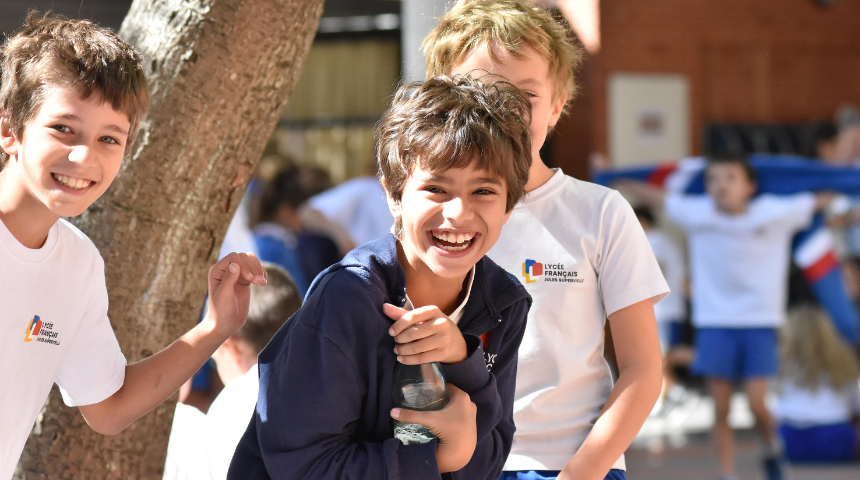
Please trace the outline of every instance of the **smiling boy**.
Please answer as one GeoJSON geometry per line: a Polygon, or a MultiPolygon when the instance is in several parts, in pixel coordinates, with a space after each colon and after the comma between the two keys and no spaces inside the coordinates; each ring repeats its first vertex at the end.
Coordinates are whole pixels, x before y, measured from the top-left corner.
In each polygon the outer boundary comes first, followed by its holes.
{"type": "Polygon", "coordinates": [[[490,73],[502,76],[527,94],[533,108],[530,123],[532,164],[524,200],[517,205],[489,257],[521,280],[534,300],[519,355],[514,414],[517,429],[511,453],[505,465],[504,479],[623,480],[625,465],[623,454],[648,416],[660,392],[662,368],[653,305],[669,293],[646,237],[629,204],[615,191],[567,176],[559,169],[551,169],[540,159],[539,150],[576,92],[574,71],[582,55],[570,42],[566,29],[547,11],[526,0],[458,0],[429,33],[423,44],[428,75],[490,73]],[[618,376],[616,383],[603,354],[607,318],[617,356],[618,376]]]}
{"type": "Polygon", "coordinates": [[[27,437],[54,382],[58,383],[66,405],[77,406],[94,431],[114,435],[174,393],[244,321],[247,314],[250,282],[265,284],[264,272],[256,258],[232,253],[209,270],[210,313],[199,325],[158,354],[127,366],[107,317],[108,304],[103,262],[97,249],[85,235],[60,217],[78,216],[108,189],[129,149],[149,100],[138,53],[115,35],[88,22],[31,15],[23,30],[2,46],[2,86],[0,96],[0,324],[0,433],[0,479],[10,479],[27,437]]]}
{"type": "Polygon", "coordinates": [[[316,480],[350,478],[424,479],[455,478],[474,480],[497,478],[510,448],[514,429],[512,411],[517,349],[521,341],[531,299],[519,283],[484,256],[499,236],[510,211],[523,194],[531,155],[527,127],[529,102],[517,89],[502,81],[487,84],[463,76],[438,78],[401,87],[377,128],[377,154],[382,180],[395,221],[394,234],[361,246],[316,278],[298,314],[280,331],[259,357],[260,389],[256,413],[235,454],[228,479],[284,478],[316,480]],[[447,406],[438,412],[422,412],[393,408],[391,397],[393,371],[397,361],[408,365],[440,361],[452,396],[447,406]],[[392,419],[425,425],[439,438],[426,444],[403,445],[393,437],[392,419]]]}

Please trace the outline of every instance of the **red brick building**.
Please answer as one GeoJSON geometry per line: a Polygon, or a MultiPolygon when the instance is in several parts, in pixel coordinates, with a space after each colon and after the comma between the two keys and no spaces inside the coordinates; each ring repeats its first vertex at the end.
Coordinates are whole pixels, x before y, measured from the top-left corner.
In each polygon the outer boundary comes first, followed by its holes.
{"type": "Polygon", "coordinates": [[[553,163],[574,175],[586,177],[588,172],[588,156],[591,151],[609,153],[608,82],[614,73],[682,74],[689,84],[689,130],[691,154],[702,153],[704,126],[710,122],[755,123],[793,123],[832,118],[837,107],[844,103],[860,104],[860,1],[852,0],[657,0],[608,0],[599,2],[600,49],[588,56],[581,74],[583,89],[573,108],[573,114],[558,126],[549,155],[553,163]]]}

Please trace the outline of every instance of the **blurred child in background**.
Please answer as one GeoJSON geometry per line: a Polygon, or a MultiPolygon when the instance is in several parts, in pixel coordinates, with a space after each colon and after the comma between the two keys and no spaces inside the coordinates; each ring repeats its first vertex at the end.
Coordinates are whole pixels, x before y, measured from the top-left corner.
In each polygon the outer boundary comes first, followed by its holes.
{"type": "Polygon", "coordinates": [[[258,387],[257,355],[291,316],[301,305],[302,299],[294,282],[282,267],[269,263],[263,263],[268,276],[268,284],[266,288],[251,286],[249,311],[246,323],[220,346],[211,357],[216,361],[218,375],[225,386],[215,399],[205,416],[191,406],[178,404],[169,441],[164,476],[164,480],[224,479],[235,449],[251,418],[257,401],[258,387]]]}
{"type": "Polygon", "coordinates": [[[310,171],[298,166],[288,166],[275,175],[273,179],[266,184],[257,202],[254,217],[253,235],[261,260],[278,264],[290,273],[303,297],[311,281],[319,272],[339,261],[342,257],[336,244],[329,236],[316,232],[307,231],[299,209],[311,195],[307,192],[312,179],[310,171]]]}
{"type": "Polygon", "coordinates": [[[792,308],[780,333],[780,355],[781,363],[778,386],[778,399],[774,414],[780,425],[779,431],[783,441],[787,458],[793,462],[840,462],[860,459],[860,442],[857,437],[860,424],[860,390],[858,386],[860,366],[855,355],[842,337],[837,334],[826,312],[817,306],[807,304],[792,308]]]}

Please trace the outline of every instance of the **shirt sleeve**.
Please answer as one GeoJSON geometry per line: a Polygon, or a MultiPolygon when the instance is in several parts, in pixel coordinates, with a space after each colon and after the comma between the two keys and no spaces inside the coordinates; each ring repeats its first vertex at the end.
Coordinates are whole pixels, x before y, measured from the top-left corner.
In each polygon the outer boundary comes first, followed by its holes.
{"type": "Polygon", "coordinates": [[[813,193],[804,192],[779,199],[780,207],[775,213],[786,226],[793,231],[804,229],[810,225],[815,214],[816,198],[813,193]]]}
{"type": "Polygon", "coordinates": [[[100,256],[93,271],[92,288],[87,308],[58,373],[56,382],[60,388],[64,403],[71,407],[98,403],[106,399],[120,389],[124,382],[126,362],[108,318],[108,299],[104,274],[104,264],[100,256]]]}
{"type": "Polygon", "coordinates": [[[667,216],[671,221],[683,229],[688,230],[695,227],[697,221],[700,221],[705,213],[702,207],[702,198],[694,197],[677,193],[667,193],[664,202],[664,209],[667,216]]]}
{"type": "Polygon", "coordinates": [[[621,309],[650,298],[656,303],[668,296],[669,290],[649,243],[629,204],[616,192],[612,192],[608,200],[604,203],[597,257],[595,263],[600,289],[603,297],[606,314],[609,315],[621,309]]]}

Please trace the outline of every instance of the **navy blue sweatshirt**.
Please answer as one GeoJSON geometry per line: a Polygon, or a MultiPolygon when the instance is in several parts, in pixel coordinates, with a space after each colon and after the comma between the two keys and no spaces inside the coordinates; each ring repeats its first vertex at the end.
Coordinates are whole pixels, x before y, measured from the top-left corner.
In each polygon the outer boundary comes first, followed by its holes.
{"type": "Polygon", "coordinates": [[[321,273],[313,283],[301,309],[291,318],[259,355],[260,388],[255,414],[236,450],[227,479],[331,479],[416,480],[445,478],[474,480],[498,478],[511,447],[514,432],[513,407],[518,349],[522,340],[531,299],[518,280],[484,256],[476,266],[472,290],[459,325],[467,344],[467,360],[442,366],[448,382],[467,392],[477,407],[477,447],[468,465],[453,474],[440,475],[435,458],[436,441],[421,445],[404,446],[393,437],[391,383],[396,360],[394,339],[387,333],[393,322],[381,312],[384,303],[404,305],[406,288],[404,272],[398,261],[395,238],[390,235],[352,250],[342,261],[321,273]]]}

